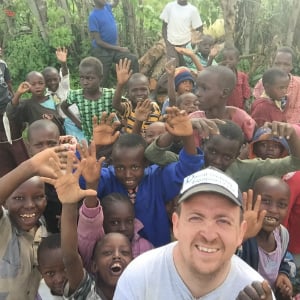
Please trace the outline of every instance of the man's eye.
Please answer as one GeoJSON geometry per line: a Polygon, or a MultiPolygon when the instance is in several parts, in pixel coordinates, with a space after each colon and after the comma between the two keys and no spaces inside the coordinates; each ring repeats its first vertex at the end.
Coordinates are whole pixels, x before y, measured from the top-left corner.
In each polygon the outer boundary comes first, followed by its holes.
{"type": "Polygon", "coordinates": [[[25,199],[23,196],[14,196],[13,198],[14,200],[21,201],[25,199]]]}

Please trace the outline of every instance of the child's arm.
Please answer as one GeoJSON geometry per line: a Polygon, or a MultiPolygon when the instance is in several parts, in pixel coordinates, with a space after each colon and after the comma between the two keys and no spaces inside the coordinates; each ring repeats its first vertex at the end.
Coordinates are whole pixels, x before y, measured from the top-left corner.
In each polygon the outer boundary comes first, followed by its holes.
{"type": "Polygon", "coordinates": [[[12,104],[12,106],[17,106],[19,105],[21,96],[25,93],[30,91],[30,87],[31,87],[29,83],[28,82],[24,82],[20,84],[11,102],[12,104]]]}
{"type": "Polygon", "coordinates": [[[264,126],[269,127],[272,131],[272,135],[276,137],[282,138],[286,138],[289,145],[290,151],[290,155],[300,159],[300,140],[296,133],[295,129],[294,128],[291,124],[280,122],[274,121],[271,123],[266,122],[264,126]]]}
{"type": "Polygon", "coordinates": [[[124,59],[120,59],[119,63],[117,64],[116,64],[117,84],[114,96],[112,101],[112,105],[114,109],[120,113],[122,115],[124,114],[125,110],[124,104],[123,106],[121,102],[122,96],[122,92],[123,88],[129,79],[132,73],[132,70],[130,69],[131,63],[131,61],[126,58],[124,59]]]}
{"type": "Polygon", "coordinates": [[[184,111],[180,111],[178,108],[174,107],[168,107],[167,110],[167,118],[165,126],[166,126],[166,130],[172,135],[174,136],[181,137],[183,142],[183,149],[184,147],[186,153],[190,155],[196,155],[197,151],[195,145],[193,135],[193,129],[191,121],[188,117],[187,113],[184,111]]]}
{"type": "MultiPolygon", "coordinates": [[[[33,176],[38,175],[50,177],[54,177],[56,176],[52,169],[51,165],[49,163],[49,158],[51,158],[59,164],[60,158],[65,159],[63,157],[66,153],[64,146],[57,146],[59,147],[49,148],[39,153],[27,160],[20,164],[20,165],[4,176],[0,178],[0,206],[4,205],[6,200],[13,192],[17,187],[25,181],[33,176]]],[[[0,210],[0,218],[2,215],[2,210],[0,210]]]]}
{"type": "Polygon", "coordinates": [[[66,100],[62,102],[60,107],[61,107],[62,110],[64,114],[74,122],[77,128],[79,128],[81,130],[82,128],[80,120],[77,119],[76,116],[67,108],[71,105],[66,101],[68,100],[66,100]]]}
{"type": "Polygon", "coordinates": [[[77,206],[79,201],[85,197],[96,196],[96,191],[92,190],[81,190],[79,186],[79,178],[85,166],[86,161],[84,159],[80,162],[76,171],[72,174],[73,168],[74,154],[69,152],[67,160],[67,166],[65,174],[62,172],[54,161],[52,165],[54,172],[56,173],[57,179],[44,178],[44,181],[55,186],[59,199],[62,204],[61,227],[61,246],[63,255],[63,259],[69,283],[69,294],[73,293],[79,286],[84,277],[84,271],[81,259],[78,253],[77,226],[78,209],[77,206]]]}
{"type": "Polygon", "coordinates": [[[217,55],[218,54],[218,50],[217,46],[214,46],[211,50],[209,55],[206,67],[211,66],[213,61],[217,55]]]}
{"type": "MultiPolygon", "coordinates": [[[[91,262],[93,250],[96,243],[104,234],[103,225],[103,215],[102,208],[98,199],[97,196],[89,196],[84,199],[84,202],[80,209],[79,214],[77,233],[78,237],[78,249],[84,263],[84,266],[89,272],[91,268],[91,262]]],[[[96,155],[96,147],[93,140],[88,148],[84,141],[81,146],[77,144],[77,148],[81,158],[86,160],[86,163],[82,171],[82,175],[85,180],[87,188],[97,191],[100,178],[102,162],[106,159],[103,157],[97,160],[96,155]]]]}
{"type": "Polygon", "coordinates": [[[176,60],[175,58],[171,58],[166,64],[165,67],[168,77],[168,91],[169,103],[169,107],[176,106],[176,94],[174,78],[175,76],[175,66],[176,60]]]}
{"type": "MultiPolygon", "coordinates": [[[[279,273],[276,280],[275,284],[276,290],[277,288],[279,290],[279,294],[284,297],[292,297],[293,289],[292,283],[287,275],[283,273],[279,273]]],[[[277,292],[276,293],[277,295],[277,292]]]]}
{"type": "Polygon", "coordinates": [[[194,51],[192,49],[181,47],[175,47],[175,50],[179,53],[186,56],[190,57],[190,58],[196,67],[197,71],[202,71],[204,68],[201,63],[194,51]]]}
{"type": "Polygon", "coordinates": [[[67,58],[68,50],[64,47],[62,48],[57,48],[56,53],[57,60],[60,62],[61,66],[62,77],[63,76],[65,76],[69,74],[69,71],[67,65],[67,58]]]}
{"type": "Polygon", "coordinates": [[[120,133],[117,129],[120,125],[120,121],[114,121],[114,119],[116,115],[115,113],[107,114],[106,112],[102,112],[100,121],[98,124],[98,119],[95,115],[93,118],[93,142],[94,140],[96,146],[100,146],[110,145],[114,143],[117,139],[119,137],[120,133]]]}
{"type": "Polygon", "coordinates": [[[149,99],[147,99],[143,101],[139,101],[135,109],[135,121],[132,129],[132,133],[139,134],[141,134],[143,122],[147,120],[150,114],[151,114],[152,108],[151,100],[149,99]]]}

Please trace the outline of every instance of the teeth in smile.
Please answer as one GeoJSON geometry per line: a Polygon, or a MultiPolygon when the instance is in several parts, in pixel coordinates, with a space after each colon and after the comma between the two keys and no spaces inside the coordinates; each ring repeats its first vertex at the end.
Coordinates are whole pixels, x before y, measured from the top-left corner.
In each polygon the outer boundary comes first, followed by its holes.
{"type": "Polygon", "coordinates": [[[218,249],[208,248],[200,246],[197,246],[197,247],[200,251],[210,253],[214,253],[218,251],[218,249]]]}
{"type": "Polygon", "coordinates": [[[274,223],[278,221],[274,218],[272,217],[265,217],[265,219],[266,221],[274,223]]]}
{"type": "Polygon", "coordinates": [[[35,213],[31,214],[25,214],[19,215],[23,218],[30,218],[35,217],[35,213]]]}

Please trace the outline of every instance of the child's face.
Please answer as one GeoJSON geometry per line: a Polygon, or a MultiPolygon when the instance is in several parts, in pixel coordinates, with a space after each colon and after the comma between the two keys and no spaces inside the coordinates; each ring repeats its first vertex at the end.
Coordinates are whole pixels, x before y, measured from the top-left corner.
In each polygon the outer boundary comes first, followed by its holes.
{"type": "Polygon", "coordinates": [[[30,88],[30,92],[31,92],[33,96],[38,96],[40,97],[44,95],[45,89],[46,88],[45,81],[44,77],[40,74],[32,74],[28,79],[28,81],[31,87],[30,88]]]}
{"type": "Polygon", "coordinates": [[[92,67],[81,67],[79,71],[80,80],[80,84],[84,92],[84,93],[88,94],[92,94],[92,95],[98,92],[99,90],[102,78],[97,75],[94,68],[92,67]]]}
{"type": "Polygon", "coordinates": [[[146,166],[146,161],[144,155],[144,151],[143,147],[139,146],[140,147],[128,148],[124,148],[126,147],[114,149],[112,156],[113,164],[115,170],[115,174],[118,180],[124,185],[126,189],[133,189],[137,187],[144,175],[144,170],[146,166]]]}
{"type": "Polygon", "coordinates": [[[130,203],[122,202],[113,202],[110,207],[108,211],[105,212],[103,226],[105,233],[118,232],[124,234],[131,241],[133,237],[134,233],[134,212],[133,205],[130,205],[130,203]]]}
{"type": "Polygon", "coordinates": [[[165,126],[163,123],[159,122],[155,122],[150,125],[149,126],[146,130],[145,135],[145,139],[148,145],[149,145],[160,135],[166,132],[165,126]],[[157,123],[159,124],[156,124],[157,123]]]}
{"type": "Polygon", "coordinates": [[[198,98],[193,94],[189,93],[185,95],[184,95],[182,99],[180,106],[179,104],[179,109],[182,110],[184,110],[189,114],[196,111],[198,108],[198,98]]]}
{"type": "Polygon", "coordinates": [[[52,92],[56,92],[58,89],[60,81],[60,77],[58,73],[57,72],[49,71],[44,75],[45,79],[45,83],[47,88],[52,92]]]}
{"type": "Polygon", "coordinates": [[[223,95],[224,95],[223,90],[220,86],[219,78],[218,74],[212,73],[206,70],[200,72],[197,78],[195,95],[198,97],[198,101],[200,110],[206,111],[211,109],[215,107],[223,106],[225,102],[223,95]]]}
{"type": "Polygon", "coordinates": [[[56,249],[48,249],[44,251],[39,259],[39,265],[38,267],[41,274],[44,279],[46,284],[54,295],[61,296],[63,295],[63,291],[64,285],[67,279],[66,277],[65,268],[63,261],[62,251],[60,247],[56,249]]]}
{"type": "Polygon", "coordinates": [[[293,67],[293,62],[292,55],[289,53],[282,52],[278,52],[275,57],[274,61],[273,66],[278,68],[282,70],[288,74],[292,71],[293,67]]]}
{"type": "Polygon", "coordinates": [[[177,90],[177,94],[180,95],[185,93],[189,93],[192,92],[193,88],[193,82],[190,80],[185,80],[183,81],[178,85],[177,90]]]}
{"type": "Polygon", "coordinates": [[[132,254],[131,245],[127,237],[121,234],[117,233],[111,233],[103,238],[106,239],[99,245],[97,246],[95,258],[93,264],[93,272],[97,273],[100,280],[105,284],[112,288],[115,287],[119,278],[126,267],[132,259],[132,254]]]}
{"type": "Polygon", "coordinates": [[[271,99],[275,100],[279,100],[286,96],[289,83],[289,77],[287,76],[285,77],[279,77],[275,78],[275,81],[273,85],[266,84],[264,88],[266,93],[271,99]]]}
{"type": "Polygon", "coordinates": [[[212,49],[213,41],[210,39],[204,38],[203,40],[199,42],[198,46],[198,50],[204,57],[208,57],[210,53],[211,47],[212,49]]]}
{"type": "Polygon", "coordinates": [[[239,141],[233,140],[228,139],[220,135],[213,135],[206,141],[204,145],[204,149],[205,163],[206,167],[211,166],[219,169],[225,172],[228,167],[233,163],[238,156],[240,151],[240,145],[239,141]]]}
{"type": "Polygon", "coordinates": [[[272,181],[271,179],[267,179],[262,182],[254,192],[255,197],[260,194],[262,199],[261,202],[260,210],[266,210],[267,212],[266,216],[265,216],[263,224],[262,229],[267,232],[272,232],[275,228],[281,224],[284,219],[288,209],[289,199],[290,194],[289,189],[287,185],[275,179],[272,181]]]}
{"type": "Polygon", "coordinates": [[[19,186],[9,197],[6,202],[7,207],[9,214],[11,220],[17,228],[24,231],[28,231],[37,225],[39,219],[43,213],[46,206],[46,198],[44,188],[44,184],[39,177],[33,177],[19,186]]]}
{"type": "Polygon", "coordinates": [[[39,129],[35,130],[31,133],[28,147],[29,149],[30,155],[32,156],[48,148],[51,148],[56,146],[59,145],[59,136],[58,132],[53,132],[55,131],[51,130],[53,128],[46,128],[48,129],[43,129],[39,130],[39,129]]]}
{"type": "Polygon", "coordinates": [[[268,158],[275,159],[280,158],[282,153],[284,149],[282,145],[278,142],[271,140],[266,140],[264,141],[260,141],[256,142],[253,146],[253,150],[256,156],[264,160],[268,158]]]}
{"type": "Polygon", "coordinates": [[[223,62],[222,60],[221,65],[226,66],[231,69],[235,71],[236,71],[237,66],[238,64],[239,58],[235,52],[236,51],[230,50],[228,51],[224,51],[223,54],[223,62]]]}
{"type": "Polygon", "coordinates": [[[128,95],[129,99],[132,103],[134,107],[137,105],[137,102],[146,100],[149,96],[149,84],[147,79],[145,78],[141,78],[130,82],[129,86],[128,87],[128,95]]]}

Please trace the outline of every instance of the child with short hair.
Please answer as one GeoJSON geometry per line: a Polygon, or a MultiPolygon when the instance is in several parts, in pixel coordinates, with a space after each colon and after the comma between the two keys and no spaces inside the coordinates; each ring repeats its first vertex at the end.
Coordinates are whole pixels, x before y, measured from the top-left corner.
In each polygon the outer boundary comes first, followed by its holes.
{"type": "Polygon", "coordinates": [[[37,300],[62,300],[63,290],[65,284],[67,280],[63,260],[61,245],[61,241],[60,234],[53,234],[49,236],[44,238],[43,238],[38,248],[37,253],[38,269],[40,272],[43,279],[41,281],[36,299],[37,300]]]}
{"type": "Polygon", "coordinates": [[[45,80],[42,74],[36,71],[32,71],[26,75],[26,81],[20,84],[11,102],[7,106],[6,110],[8,118],[16,121],[18,125],[21,138],[21,132],[23,128],[24,123],[26,122],[30,124],[35,121],[41,119],[48,119],[55,123],[58,127],[61,135],[64,135],[64,131],[63,120],[59,114],[57,106],[52,96],[45,96],[46,85],[45,84],[45,80]],[[21,96],[27,92],[31,92],[31,98],[26,100],[20,100],[21,96]]]}
{"type": "Polygon", "coordinates": [[[278,121],[281,122],[287,122],[284,112],[286,103],[286,96],[289,83],[289,76],[285,72],[280,69],[276,68],[269,69],[263,74],[262,81],[264,88],[264,93],[258,98],[253,102],[251,110],[251,116],[256,122],[259,127],[262,126],[266,122],[278,121]]]}
{"type": "Polygon", "coordinates": [[[128,239],[125,235],[118,233],[110,233],[104,236],[101,240],[97,242],[94,248],[92,258],[92,271],[95,275],[95,279],[90,276],[83,267],[81,258],[78,253],[77,224],[78,212],[78,202],[84,198],[95,198],[97,192],[91,189],[85,190],[81,190],[78,183],[79,178],[85,167],[86,160],[84,159],[80,162],[75,172],[72,172],[74,158],[74,154],[70,153],[67,160],[67,167],[65,173],[61,172],[57,164],[53,163],[53,169],[56,173],[57,179],[45,179],[45,181],[55,186],[62,205],[61,232],[61,246],[68,282],[64,289],[64,297],[71,299],[77,299],[80,297],[84,299],[112,299],[116,285],[118,279],[128,264],[132,259],[131,247],[128,239]]]}
{"type": "Polygon", "coordinates": [[[215,42],[213,37],[211,35],[203,34],[202,34],[198,43],[194,44],[191,43],[187,44],[186,48],[182,48],[178,47],[175,48],[178,52],[184,55],[185,66],[192,70],[196,70],[201,71],[197,66],[194,61],[192,53],[194,53],[196,57],[202,66],[202,69],[209,66],[213,65],[217,65],[217,61],[216,63],[215,58],[217,55],[218,51],[216,47],[214,47],[215,42]]]}
{"type": "Polygon", "coordinates": [[[289,264],[283,261],[288,246],[289,236],[287,229],[281,224],[284,219],[287,212],[290,194],[289,186],[279,178],[272,176],[265,176],[256,181],[253,188],[254,200],[260,195],[261,199],[260,211],[266,209],[266,215],[262,224],[262,228],[256,237],[246,240],[242,245],[242,252],[241,257],[264,277],[269,283],[273,290],[277,292],[280,296],[291,299],[292,293],[292,285],[289,278],[289,271],[290,269],[289,264]]]}
{"type": "MultiPolygon", "coordinates": [[[[121,117],[125,127],[124,131],[128,133],[132,133],[133,129],[136,119],[135,111],[138,104],[143,102],[149,99],[150,92],[149,85],[149,80],[144,74],[140,73],[136,73],[132,74],[132,70],[130,70],[131,62],[125,58],[124,60],[120,59],[119,64],[116,64],[117,81],[117,85],[115,93],[113,99],[113,107],[121,117]],[[127,82],[128,96],[128,100],[122,102],[122,90],[127,82]]],[[[150,124],[159,120],[161,116],[160,108],[154,101],[150,101],[151,109],[145,121],[142,121],[141,128],[141,132],[135,132],[139,134],[144,134],[145,131],[150,124]]]]}
{"type": "MultiPolygon", "coordinates": [[[[44,76],[47,89],[46,91],[46,95],[52,95],[56,103],[60,106],[61,102],[66,100],[68,93],[70,89],[70,77],[69,70],[67,64],[67,56],[68,52],[66,48],[57,48],[56,52],[56,56],[61,65],[59,72],[56,68],[52,67],[46,67],[42,72],[43,76],[44,76]]],[[[66,134],[74,136],[80,141],[84,139],[83,132],[68,118],[66,116],[59,107],[59,112],[61,116],[64,120],[64,125],[66,134]]],[[[80,116],[78,108],[75,103],[69,107],[69,108],[76,117],[80,120],[80,116]]]]}
{"type": "Polygon", "coordinates": [[[162,122],[158,121],[151,124],[149,126],[146,130],[145,133],[145,139],[148,145],[149,145],[160,135],[165,133],[166,131],[164,122],[162,122]]]}
{"type": "Polygon", "coordinates": [[[91,270],[91,264],[92,252],[97,241],[103,237],[104,233],[117,232],[121,233],[127,236],[131,243],[132,252],[133,258],[153,248],[153,245],[148,241],[140,236],[138,232],[145,226],[137,219],[135,217],[134,206],[129,197],[119,193],[110,193],[101,200],[95,199],[94,202],[85,200],[80,208],[78,224],[78,249],[87,270],[91,270]]]}
{"type": "MultiPolygon", "coordinates": [[[[168,113],[166,127],[168,133],[165,133],[165,137],[172,141],[174,137],[180,136],[183,141],[183,149],[180,153],[178,162],[162,168],[156,165],[148,166],[148,163],[144,156],[145,149],[147,145],[145,141],[140,135],[132,134],[122,134],[113,145],[112,158],[113,165],[106,168],[101,168],[101,173],[100,182],[98,182],[100,168],[98,173],[94,170],[93,188],[97,187],[99,200],[113,192],[117,192],[128,196],[135,193],[135,199],[131,198],[134,203],[136,217],[143,223],[144,227],[140,232],[141,236],[147,239],[155,246],[163,245],[170,241],[169,220],[165,208],[165,204],[173,199],[177,194],[184,176],[193,172],[201,168],[203,164],[202,153],[198,151],[194,145],[193,138],[193,132],[191,122],[188,118],[186,112],[182,112],[177,108],[168,108],[168,113]]],[[[114,129],[112,128],[105,133],[102,129],[98,139],[100,141],[112,136],[114,129]]],[[[112,126],[105,116],[98,126],[110,128],[112,126]]],[[[100,167],[99,164],[91,160],[91,168],[100,167]]],[[[86,184],[82,182],[83,187],[86,184]]]]}
{"type": "Polygon", "coordinates": [[[169,107],[176,106],[176,101],[177,97],[184,93],[192,93],[194,89],[195,81],[190,69],[185,67],[181,67],[175,68],[174,61],[170,60],[165,64],[165,69],[168,75],[168,99],[164,102],[162,111],[163,116],[166,112],[166,108],[169,107]]]}
{"type": "Polygon", "coordinates": [[[229,96],[227,100],[227,105],[237,107],[241,109],[245,109],[245,101],[249,99],[251,95],[251,90],[248,81],[248,75],[242,71],[238,71],[237,67],[238,67],[239,58],[240,54],[237,48],[233,47],[226,47],[221,51],[222,60],[220,64],[224,66],[228,67],[233,71],[236,76],[236,83],[234,88],[229,96]]]}
{"type": "Polygon", "coordinates": [[[264,160],[268,158],[274,159],[281,158],[288,156],[290,151],[288,143],[285,138],[280,138],[273,136],[270,128],[264,127],[260,127],[255,133],[252,141],[249,145],[249,151],[248,156],[250,159],[255,158],[260,158],[264,160]]]}
{"type": "Polygon", "coordinates": [[[61,107],[64,113],[75,123],[78,128],[82,130],[87,141],[90,142],[92,138],[92,132],[93,128],[92,123],[92,117],[95,116],[99,117],[103,111],[112,112],[112,100],[114,92],[114,89],[110,89],[101,87],[101,83],[103,78],[103,65],[96,57],[85,57],[80,63],[79,68],[79,72],[81,89],[75,90],[70,90],[66,101],[62,101],[61,107]],[[72,104],[76,104],[78,107],[80,115],[80,120],[68,109],[72,104]]]}
{"type": "Polygon", "coordinates": [[[50,157],[59,164],[58,153],[64,149],[61,146],[56,148],[48,149],[23,162],[13,170],[4,176],[0,178],[0,226],[1,230],[0,241],[0,293],[3,299],[18,299],[31,300],[35,298],[40,280],[40,275],[37,268],[36,255],[37,244],[40,238],[46,236],[46,231],[39,221],[42,215],[46,205],[46,199],[44,189],[44,184],[37,175],[50,177],[56,176],[49,162],[50,157]],[[4,203],[7,209],[4,209],[4,203]]]}
{"type": "MultiPolygon", "coordinates": [[[[287,91],[285,108],[283,112],[285,118],[289,123],[293,124],[300,123],[300,103],[298,100],[300,96],[300,77],[291,74],[295,60],[295,55],[293,50],[289,47],[280,47],[276,52],[273,63],[273,67],[279,68],[287,74],[290,80],[287,91]]],[[[254,94],[255,99],[260,99],[264,91],[264,88],[261,79],[256,85],[253,91],[253,96],[254,94]]]]}
{"type": "MultiPolygon", "coordinates": [[[[255,121],[243,110],[237,107],[227,105],[228,100],[236,84],[236,77],[232,70],[223,66],[211,66],[199,73],[196,82],[196,86],[195,95],[198,97],[199,109],[205,112],[206,117],[209,119],[231,120],[240,126],[244,133],[246,141],[251,141],[256,127],[255,121]]],[[[192,113],[190,117],[194,117],[192,113]]]]}
{"type": "Polygon", "coordinates": [[[188,92],[186,92],[177,97],[176,102],[176,108],[177,106],[180,110],[184,110],[189,114],[190,114],[198,110],[198,99],[196,95],[192,93],[188,92]]]}

